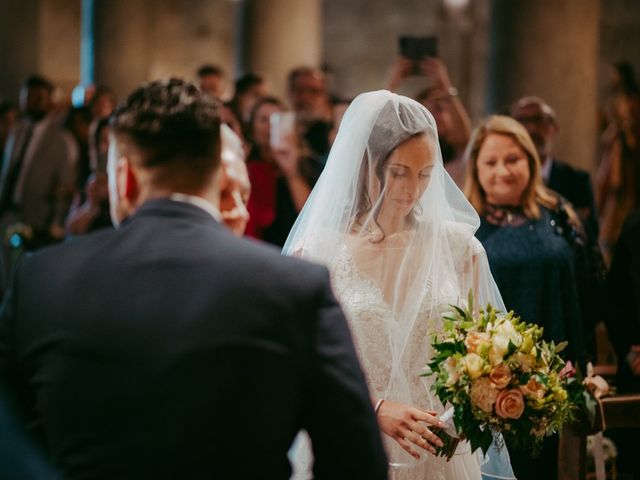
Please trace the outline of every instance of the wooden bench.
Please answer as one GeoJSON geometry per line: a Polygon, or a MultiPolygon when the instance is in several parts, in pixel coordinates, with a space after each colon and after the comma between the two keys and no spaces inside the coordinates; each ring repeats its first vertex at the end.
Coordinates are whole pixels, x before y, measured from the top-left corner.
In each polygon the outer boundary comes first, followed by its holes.
{"type": "Polygon", "coordinates": [[[560,436],[559,459],[559,480],[586,480],[586,436],[599,431],[611,428],[640,428],[640,394],[627,394],[602,398],[603,416],[598,412],[596,420],[596,428],[595,432],[586,426],[573,424],[564,428],[560,436]]]}

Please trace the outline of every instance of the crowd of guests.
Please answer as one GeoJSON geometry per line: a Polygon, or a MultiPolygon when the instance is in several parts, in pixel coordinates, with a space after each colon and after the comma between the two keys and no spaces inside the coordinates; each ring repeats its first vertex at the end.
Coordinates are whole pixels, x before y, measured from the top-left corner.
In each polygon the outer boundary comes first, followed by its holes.
{"type": "MultiPolygon", "coordinates": [[[[638,210],[640,201],[640,91],[628,64],[618,64],[614,70],[611,93],[603,114],[602,158],[593,188],[590,175],[555,157],[553,146],[559,130],[570,126],[560,124],[552,107],[543,99],[531,96],[517,99],[501,113],[481,121],[474,129],[442,60],[428,57],[416,67],[426,86],[414,97],[434,115],[445,168],[481,216],[481,225],[476,235],[486,249],[491,268],[507,307],[544,327],[547,340],[570,340],[567,356],[581,366],[597,361],[596,324],[605,322],[618,357],[618,387],[620,392],[640,391],[640,247],[638,210]]],[[[63,109],[53,103],[54,84],[36,74],[23,82],[18,109],[9,104],[0,104],[0,146],[4,151],[0,189],[0,225],[3,237],[3,289],[18,253],[62,241],[67,235],[81,235],[110,225],[107,167],[111,115],[117,103],[112,91],[103,87],[91,90],[84,105],[63,109]]],[[[348,100],[333,95],[323,69],[304,67],[293,70],[288,77],[286,101],[271,94],[267,80],[259,74],[249,72],[236,80],[232,94],[222,107],[222,154],[224,177],[221,206],[222,218],[234,231],[281,247],[322,171],[348,100]]],[[[556,478],[557,438],[546,443],[542,461],[530,459],[528,452],[511,452],[517,478],[556,478]]],[[[205,65],[196,72],[200,90],[224,102],[230,89],[225,71],[214,65],[205,65]]],[[[393,65],[385,87],[393,91],[417,69],[412,61],[401,57],[393,65]]],[[[638,470],[622,447],[621,469],[638,470]]]]}

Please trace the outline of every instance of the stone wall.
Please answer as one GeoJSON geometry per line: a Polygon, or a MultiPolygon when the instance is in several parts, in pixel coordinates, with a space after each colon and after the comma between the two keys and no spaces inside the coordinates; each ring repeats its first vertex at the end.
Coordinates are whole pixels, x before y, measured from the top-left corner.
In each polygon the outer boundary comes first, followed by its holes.
{"type": "Polygon", "coordinates": [[[174,75],[194,79],[197,68],[204,63],[216,63],[231,74],[233,67],[234,43],[234,3],[230,1],[190,0],[96,0],[96,83],[112,86],[120,97],[142,82],[174,75]]]}
{"type": "MultiPolygon", "coordinates": [[[[96,82],[112,86],[121,97],[140,82],[173,74],[193,78],[196,67],[205,62],[219,63],[233,77],[244,68],[254,68],[271,77],[274,91],[283,96],[284,72],[290,63],[327,63],[335,73],[333,91],[348,98],[362,91],[382,88],[389,67],[397,53],[397,35],[437,35],[440,52],[474,122],[521,94],[534,93],[547,95],[561,115],[566,158],[588,168],[593,168],[596,137],[586,151],[575,150],[570,144],[585,143],[584,129],[572,127],[585,118],[594,118],[606,91],[607,64],[622,59],[630,60],[640,73],[640,3],[636,0],[525,0],[501,2],[526,11],[510,21],[518,28],[500,39],[513,65],[532,64],[532,69],[516,67],[520,79],[496,82],[496,64],[491,62],[491,5],[500,4],[501,0],[470,0],[462,12],[447,11],[442,0],[96,0],[96,82]],[[594,52],[596,90],[585,94],[584,89],[593,84],[593,66],[557,61],[563,55],[568,56],[571,50],[594,52]],[[241,5],[251,5],[255,15],[250,22],[243,24],[238,14],[241,5]],[[578,19],[599,24],[599,34],[585,35],[578,19]],[[553,50],[550,33],[563,40],[557,52],[553,50]],[[545,71],[549,54],[560,67],[545,71]],[[240,59],[238,42],[242,37],[247,58],[240,59]],[[321,5],[319,14],[309,8],[305,4],[321,5]],[[296,29],[286,28],[295,20],[296,29]],[[562,90],[570,92],[567,101],[562,90]]],[[[67,92],[79,81],[81,0],[0,0],[0,17],[4,22],[0,34],[0,98],[17,101],[18,85],[29,73],[44,73],[67,92]]],[[[424,84],[420,78],[408,80],[401,91],[412,95],[424,84]]]]}
{"type": "Polygon", "coordinates": [[[30,74],[39,73],[45,75],[64,90],[69,91],[77,81],[79,76],[80,46],[80,0],[1,0],[0,5],[0,18],[2,22],[0,35],[0,98],[16,103],[20,84],[30,74]]]}

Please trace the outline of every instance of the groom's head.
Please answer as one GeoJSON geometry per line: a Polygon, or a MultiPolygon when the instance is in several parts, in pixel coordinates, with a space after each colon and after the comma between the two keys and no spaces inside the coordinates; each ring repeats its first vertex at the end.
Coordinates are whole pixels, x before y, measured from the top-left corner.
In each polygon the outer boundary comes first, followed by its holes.
{"type": "Polygon", "coordinates": [[[132,213],[145,201],[152,198],[166,197],[175,192],[200,196],[216,204],[218,200],[218,171],[220,163],[220,119],[218,102],[200,91],[196,86],[179,79],[151,82],[133,91],[113,114],[109,156],[109,170],[111,213],[116,224],[132,213]]]}

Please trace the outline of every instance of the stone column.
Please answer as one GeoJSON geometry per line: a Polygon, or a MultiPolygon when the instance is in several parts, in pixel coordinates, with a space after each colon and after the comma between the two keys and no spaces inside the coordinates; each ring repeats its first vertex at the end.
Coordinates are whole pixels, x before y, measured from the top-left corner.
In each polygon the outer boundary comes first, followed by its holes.
{"type": "Polygon", "coordinates": [[[239,75],[249,70],[268,75],[273,93],[285,98],[287,73],[293,68],[301,65],[320,66],[322,51],[321,38],[322,10],[321,0],[244,0],[239,18],[241,34],[239,75]]]}
{"type": "Polygon", "coordinates": [[[39,72],[38,57],[37,29],[40,5],[37,1],[19,2],[15,1],[11,2],[3,1],[0,5],[0,18],[2,18],[2,28],[0,28],[0,65],[2,65],[2,71],[0,75],[0,101],[9,101],[14,104],[18,104],[18,94],[20,85],[28,75],[39,72]]]}
{"type": "Polygon", "coordinates": [[[148,41],[149,33],[153,20],[154,5],[149,5],[147,0],[95,0],[94,6],[95,24],[94,36],[95,48],[95,81],[97,85],[106,85],[113,88],[119,98],[123,98],[134,88],[148,79],[150,56],[148,41]]]}
{"type": "Polygon", "coordinates": [[[598,138],[597,121],[598,99],[598,69],[600,6],[600,0],[493,0],[492,7],[491,44],[488,85],[488,113],[499,112],[514,100],[526,95],[536,95],[545,99],[557,112],[560,128],[555,151],[558,157],[575,166],[594,172],[596,164],[598,138]]]}

